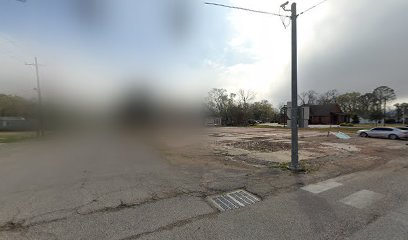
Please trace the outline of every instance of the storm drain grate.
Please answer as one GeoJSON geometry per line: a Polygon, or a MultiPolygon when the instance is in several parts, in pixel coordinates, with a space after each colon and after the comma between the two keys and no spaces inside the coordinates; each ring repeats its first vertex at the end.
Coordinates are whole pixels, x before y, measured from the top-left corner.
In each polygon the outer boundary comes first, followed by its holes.
{"type": "Polygon", "coordinates": [[[252,194],[244,190],[237,190],[235,191],[219,195],[213,196],[207,198],[211,203],[221,211],[231,210],[236,209],[247,206],[260,201],[260,199],[252,194]]]}

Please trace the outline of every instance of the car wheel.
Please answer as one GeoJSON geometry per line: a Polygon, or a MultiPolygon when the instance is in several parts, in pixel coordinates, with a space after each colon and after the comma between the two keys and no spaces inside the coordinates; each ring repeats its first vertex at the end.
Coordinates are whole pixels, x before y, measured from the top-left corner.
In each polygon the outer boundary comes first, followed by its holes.
{"type": "Polygon", "coordinates": [[[360,137],[368,137],[368,134],[363,132],[364,133],[360,133],[360,137]]]}
{"type": "Polygon", "coordinates": [[[394,140],[398,139],[398,136],[394,134],[390,134],[392,135],[389,135],[389,139],[394,140]]]}

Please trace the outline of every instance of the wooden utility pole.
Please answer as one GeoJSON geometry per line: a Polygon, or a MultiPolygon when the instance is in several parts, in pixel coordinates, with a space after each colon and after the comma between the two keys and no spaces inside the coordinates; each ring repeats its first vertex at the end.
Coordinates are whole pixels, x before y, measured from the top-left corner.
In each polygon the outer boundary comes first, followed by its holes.
{"type": "Polygon", "coordinates": [[[32,64],[27,64],[26,62],[26,65],[33,66],[35,66],[36,74],[36,80],[37,86],[34,90],[38,91],[37,92],[38,99],[37,116],[37,122],[38,120],[37,127],[37,136],[43,136],[44,134],[44,125],[43,121],[42,104],[42,98],[40,81],[39,68],[37,57],[35,57],[35,62],[32,64]]]}

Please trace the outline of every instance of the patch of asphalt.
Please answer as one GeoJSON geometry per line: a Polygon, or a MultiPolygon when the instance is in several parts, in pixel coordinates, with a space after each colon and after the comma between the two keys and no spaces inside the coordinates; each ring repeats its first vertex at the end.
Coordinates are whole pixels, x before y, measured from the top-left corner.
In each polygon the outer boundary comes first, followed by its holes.
{"type": "Polygon", "coordinates": [[[195,221],[199,220],[213,217],[219,214],[221,212],[216,211],[211,213],[199,215],[191,218],[182,220],[163,226],[151,231],[148,231],[124,238],[120,239],[121,240],[135,240],[150,234],[159,233],[163,231],[170,231],[174,229],[175,228],[182,227],[195,221]]]}
{"type": "MultiPolygon", "coordinates": [[[[17,220],[12,220],[0,225],[0,232],[9,231],[27,231],[30,227],[39,226],[52,223],[61,221],[66,220],[71,217],[80,216],[85,216],[99,213],[110,212],[115,212],[120,211],[124,209],[133,208],[147,204],[149,204],[168,199],[186,196],[189,197],[198,197],[204,200],[204,197],[208,195],[208,192],[193,191],[191,192],[181,192],[167,195],[166,197],[158,197],[157,195],[153,194],[151,198],[142,202],[132,203],[124,203],[121,199],[119,205],[114,206],[110,207],[105,207],[86,212],[81,212],[79,211],[82,207],[91,204],[89,203],[84,204],[75,208],[66,209],[62,209],[50,212],[44,213],[27,219],[17,220]]],[[[220,193],[220,191],[212,190],[211,194],[215,194],[220,193]]]]}
{"type": "Polygon", "coordinates": [[[49,232],[55,235],[60,239],[124,239],[148,232],[152,232],[158,229],[168,226],[181,224],[185,221],[194,221],[194,218],[204,215],[210,215],[217,211],[201,198],[186,196],[181,196],[162,200],[146,204],[136,207],[125,208],[112,211],[101,212],[84,215],[77,215],[64,221],[33,227],[29,229],[28,234],[43,232],[49,232]]]}

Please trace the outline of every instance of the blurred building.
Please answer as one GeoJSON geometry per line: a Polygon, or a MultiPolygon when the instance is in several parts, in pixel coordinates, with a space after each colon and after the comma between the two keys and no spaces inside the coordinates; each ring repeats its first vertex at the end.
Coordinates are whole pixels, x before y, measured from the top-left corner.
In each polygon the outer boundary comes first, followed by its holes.
{"type": "Polygon", "coordinates": [[[35,129],[36,124],[35,123],[33,120],[26,120],[25,118],[21,117],[0,117],[0,131],[22,131],[31,130],[35,129]]]}

